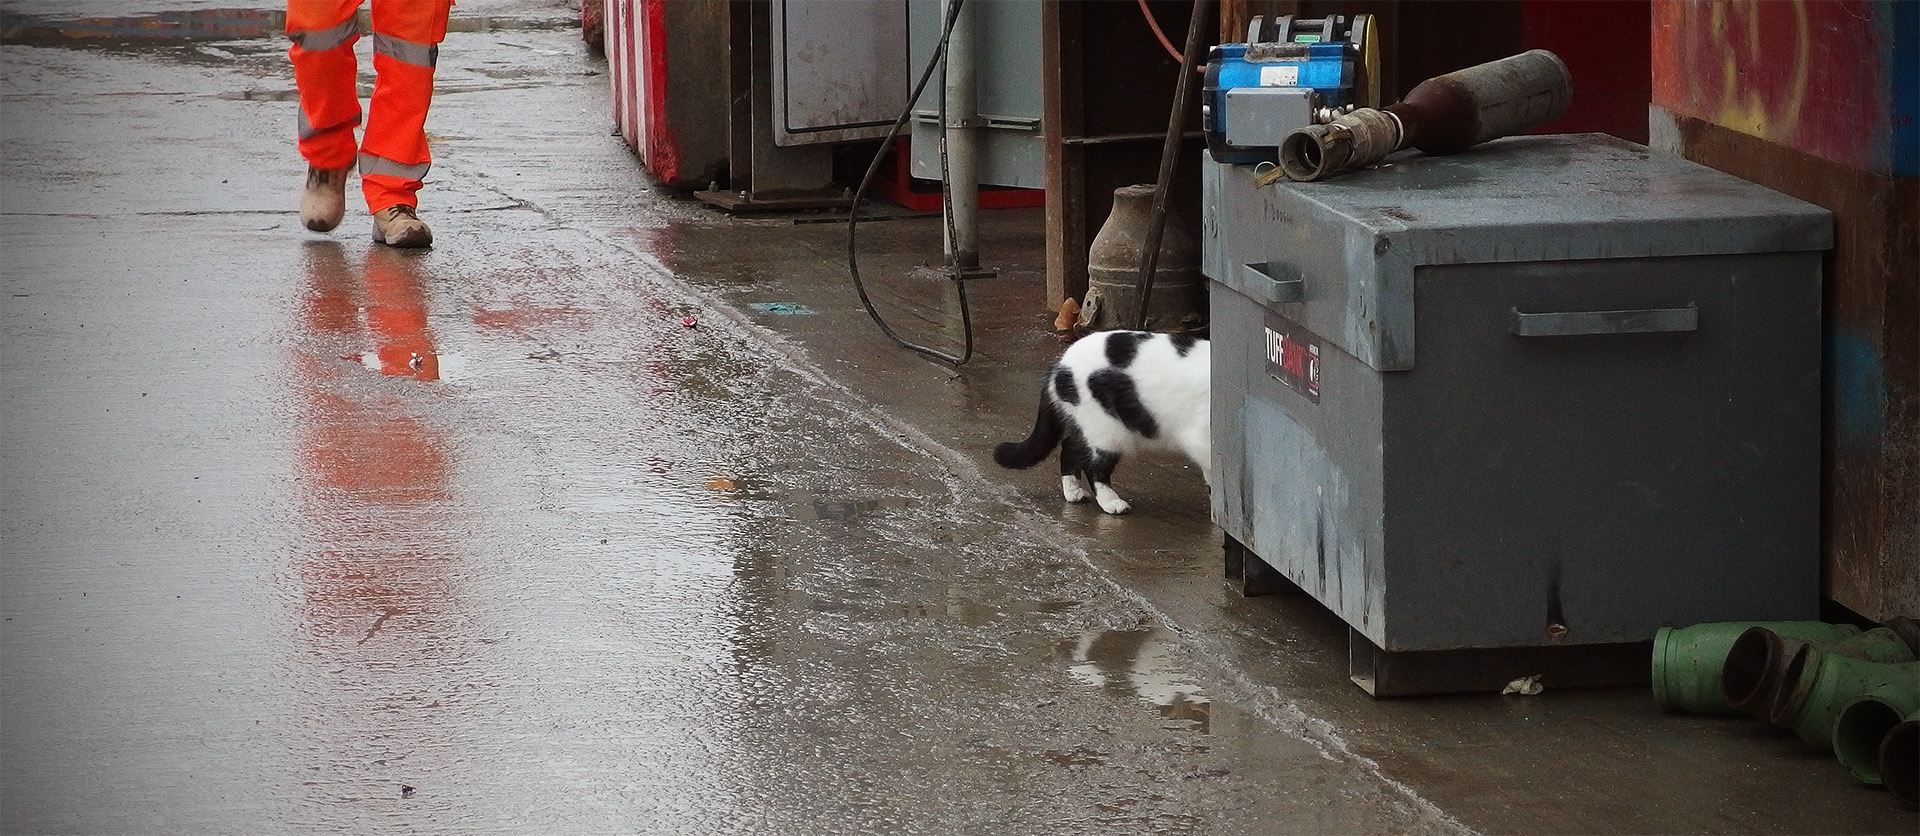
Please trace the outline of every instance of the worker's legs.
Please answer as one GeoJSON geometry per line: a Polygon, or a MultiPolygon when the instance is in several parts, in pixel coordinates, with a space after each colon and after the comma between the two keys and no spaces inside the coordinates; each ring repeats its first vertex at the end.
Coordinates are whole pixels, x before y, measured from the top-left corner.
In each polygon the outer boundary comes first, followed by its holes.
{"type": "Polygon", "coordinates": [[[359,37],[355,17],[360,0],[287,0],[286,32],[293,41],[289,54],[300,95],[298,113],[298,141],[301,154],[309,163],[309,170],[300,201],[300,216],[305,227],[321,233],[335,228],[344,215],[346,179],[356,154],[355,128],[362,120],[356,89],[357,67],[354,46],[359,37]]]}
{"type": "Polygon", "coordinates": [[[448,0],[372,0],[372,31],[376,81],[358,161],[363,191],[369,210],[376,212],[398,205],[413,206],[431,161],[424,126],[433,91],[433,78],[439,43],[444,39],[452,1],[448,0]]]}
{"type": "Polygon", "coordinates": [[[299,150],[312,167],[319,169],[344,169],[352,164],[356,155],[354,128],[361,123],[361,112],[356,90],[357,64],[353,47],[359,36],[354,18],[361,0],[287,0],[286,32],[294,42],[289,52],[300,97],[298,132],[299,150]]]}

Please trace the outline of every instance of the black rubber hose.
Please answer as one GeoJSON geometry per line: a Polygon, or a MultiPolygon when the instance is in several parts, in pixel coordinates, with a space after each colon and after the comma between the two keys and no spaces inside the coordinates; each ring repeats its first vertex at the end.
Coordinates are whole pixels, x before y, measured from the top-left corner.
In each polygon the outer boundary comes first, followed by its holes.
{"type": "MultiPolygon", "coordinates": [[[[955,366],[966,364],[973,352],[973,335],[965,280],[955,277],[964,334],[964,351],[958,356],[913,342],[902,337],[886,324],[869,297],[859,273],[857,263],[856,231],[861,203],[899,131],[911,117],[914,108],[936,68],[940,69],[944,80],[945,56],[951,33],[964,0],[953,0],[949,8],[934,52],[911,93],[906,107],[887,133],[854,194],[849,211],[847,246],[849,272],[859,299],[870,317],[883,333],[902,347],[955,366]]],[[[944,211],[947,227],[947,242],[956,240],[953,224],[944,132],[946,120],[945,100],[943,94],[940,109],[940,122],[943,134],[941,149],[944,211]]]]}

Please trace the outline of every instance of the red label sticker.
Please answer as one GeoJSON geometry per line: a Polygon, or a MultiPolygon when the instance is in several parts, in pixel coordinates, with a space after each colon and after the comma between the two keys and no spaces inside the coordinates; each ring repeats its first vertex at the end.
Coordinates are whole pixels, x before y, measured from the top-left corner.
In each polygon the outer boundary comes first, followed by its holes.
{"type": "Polygon", "coordinates": [[[1268,374],[1292,390],[1305,396],[1316,405],[1320,398],[1320,365],[1321,345],[1311,332],[1296,323],[1269,312],[1265,327],[1265,348],[1268,374]]]}

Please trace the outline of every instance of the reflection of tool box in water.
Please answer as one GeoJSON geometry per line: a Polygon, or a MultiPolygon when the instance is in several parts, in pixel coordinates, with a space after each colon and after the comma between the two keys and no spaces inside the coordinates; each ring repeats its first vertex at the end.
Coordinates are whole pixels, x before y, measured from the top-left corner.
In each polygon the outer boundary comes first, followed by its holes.
{"type": "Polygon", "coordinates": [[[1211,281],[1215,519],[1228,535],[1228,570],[1250,585],[1282,577],[1319,600],[1350,625],[1353,678],[1375,695],[1488,689],[1536,673],[1550,686],[1646,681],[1647,642],[1662,624],[1815,618],[1818,599],[1821,252],[1832,244],[1828,212],[1739,179],[1602,135],[1510,137],[1446,158],[1400,153],[1381,168],[1325,182],[1257,185],[1252,167],[1204,163],[1202,269],[1211,281]]]}

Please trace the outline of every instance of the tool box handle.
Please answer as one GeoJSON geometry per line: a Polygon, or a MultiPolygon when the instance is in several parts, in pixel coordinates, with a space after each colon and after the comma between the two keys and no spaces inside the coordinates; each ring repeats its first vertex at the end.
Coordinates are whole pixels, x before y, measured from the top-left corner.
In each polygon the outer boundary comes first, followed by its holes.
{"type": "Polygon", "coordinates": [[[1268,303],[1298,302],[1304,300],[1304,281],[1298,268],[1284,262],[1264,262],[1241,265],[1239,278],[1244,290],[1256,298],[1268,303]]]}
{"type": "Polygon", "coordinates": [[[1546,337],[1588,335],[1687,332],[1698,329],[1698,309],[1695,303],[1686,307],[1658,309],[1525,313],[1513,307],[1512,334],[1524,337],[1546,337]]]}

